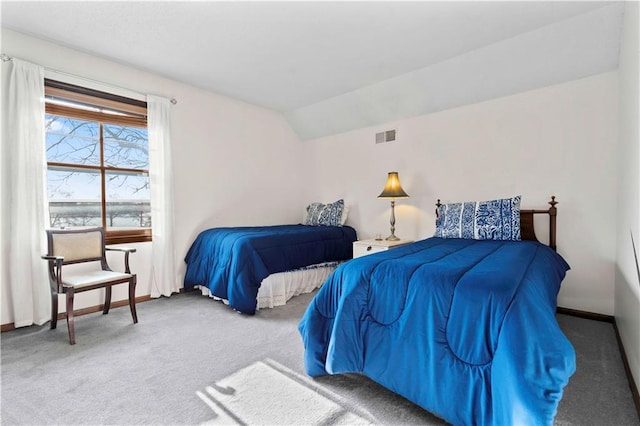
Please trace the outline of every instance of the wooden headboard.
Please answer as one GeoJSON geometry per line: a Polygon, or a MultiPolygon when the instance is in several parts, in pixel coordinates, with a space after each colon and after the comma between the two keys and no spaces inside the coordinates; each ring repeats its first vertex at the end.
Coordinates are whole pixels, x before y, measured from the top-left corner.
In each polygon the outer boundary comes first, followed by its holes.
{"type": "MultiPolygon", "coordinates": [[[[520,210],[521,239],[526,240],[539,242],[536,236],[534,226],[534,215],[539,214],[549,214],[549,242],[548,246],[554,250],[556,250],[556,225],[557,209],[555,206],[559,203],[555,201],[555,196],[551,196],[551,201],[547,202],[551,207],[545,210],[543,209],[538,210],[534,209],[530,210],[520,210]]],[[[441,206],[440,199],[438,199],[436,205],[437,207],[441,206]]],[[[436,208],[436,216],[438,215],[438,211],[436,208]]]]}
{"type": "Polygon", "coordinates": [[[551,196],[551,201],[547,202],[552,206],[546,210],[520,210],[521,234],[521,239],[524,240],[538,241],[538,240],[535,234],[534,225],[534,214],[549,214],[549,247],[556,251],[556,222],[557,212],[555,196],[551,196]]]}

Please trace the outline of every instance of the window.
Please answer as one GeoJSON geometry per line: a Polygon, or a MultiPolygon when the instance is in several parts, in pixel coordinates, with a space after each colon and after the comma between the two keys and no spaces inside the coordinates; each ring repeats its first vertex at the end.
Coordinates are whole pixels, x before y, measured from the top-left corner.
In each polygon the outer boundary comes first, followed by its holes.
{"type": "Polygon", "coordinates": [[[51,227],[101,226],[105,227],[107,243],[151,241],[150,195],[148,169],[148,138],[146,116],[146,103],[51,80],[45,80],[46,113],[45,118],[47,169],[47,186],[51,227]]]}

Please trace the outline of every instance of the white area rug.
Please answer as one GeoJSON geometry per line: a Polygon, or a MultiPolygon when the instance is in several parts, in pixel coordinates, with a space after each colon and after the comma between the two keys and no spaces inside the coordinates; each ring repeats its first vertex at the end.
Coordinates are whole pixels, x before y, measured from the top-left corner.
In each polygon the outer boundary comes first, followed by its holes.
{"type": "Polygon", "coordinates": [[[266,359],[248,366],[206,388],[204,392],[195,392],[213,411],[212,419],[203,424],[210,425],[367,425],[376,423],[372,416],[362,410],[349,409],[342,398],[316,384],[310,379],[292,371],[270,359],[266,359]]]}

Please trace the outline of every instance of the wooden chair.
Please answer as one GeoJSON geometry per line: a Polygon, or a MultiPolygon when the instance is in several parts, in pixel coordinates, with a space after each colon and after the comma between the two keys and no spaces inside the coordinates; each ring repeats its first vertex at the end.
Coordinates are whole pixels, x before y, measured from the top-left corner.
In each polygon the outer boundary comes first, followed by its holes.
{"type": "Polygon", "coordinates": [[[103,314],[108,314],[111,300],[111,290],[113,285],[124,283],[129,283],[129,304],[134,324],[138,322],[135,303],[136,274],[132,274],[129,267],[129,254],[134,253],[137,249],[129,248],[111,248],[105,246],[105,237],[103,227],[66,230],[55,229],[47,230],[48,254],[41,257],[48,261],[52,306],[51,329],[55,329],[57,325],[58,309],[58,294],[62,293],[66,294],[66,314],[70,345],[75,344],[74,318],[73,308],[74,294],[95,289],[105,288],[105,298],[103,314]],[[107,262],[105,253],[110,250],[124,252],[125,273],[112,271],[107,262]],[[64,268],[63,274],[63,266],[89,262],[100,262],[98,270],[72,270],[76,268],[64,268]]]}

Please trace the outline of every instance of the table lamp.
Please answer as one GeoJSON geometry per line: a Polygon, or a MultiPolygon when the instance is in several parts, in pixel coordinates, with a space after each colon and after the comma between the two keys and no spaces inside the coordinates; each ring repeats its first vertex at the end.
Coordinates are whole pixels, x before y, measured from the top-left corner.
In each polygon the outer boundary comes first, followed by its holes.
{"type": "Polygon", "coordinates": [[[397,241],[400,239],[395,236],[395,215],[394,211],[395,201],[396,198],[407,198],[410,196],[402,189],[397,172],[389,172],[387,181],[382,192],[377,198],[384,198],[391,199],[391,210],[390,225],[391,235],[385,239],[391,241],[397,241]]]}

